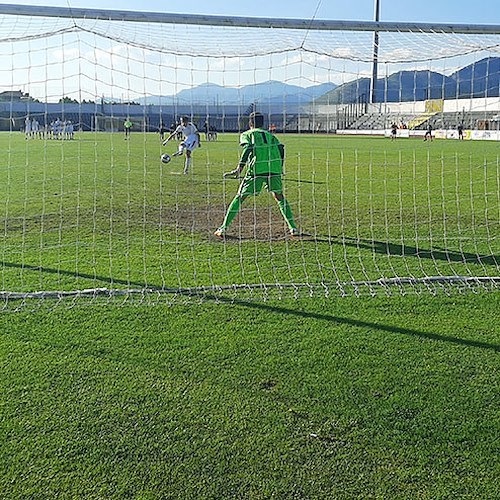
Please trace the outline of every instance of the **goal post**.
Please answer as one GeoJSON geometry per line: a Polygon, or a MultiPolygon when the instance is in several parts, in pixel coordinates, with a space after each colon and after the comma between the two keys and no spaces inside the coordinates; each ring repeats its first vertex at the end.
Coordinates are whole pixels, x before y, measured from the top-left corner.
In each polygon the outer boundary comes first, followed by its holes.
{"type": "Polygon", "coordinates": [[[0,168],[0,250],[2,254],[0,296],[6,309],[23,304],[106,300],[155,302],[179,300],[250,297],[259,300],[274,297],[439,293],[497,289],[500,282],[500,26],[233,17],[0,4],[0,142],[5,153],[0,168]],[[262,113],[265,125],[286,148],[282,186],[287,205],[265,191],[232,206],[241,180],[222,176],[237,167],[241,155],[240,134],[248,128],[251,112],[262,113]],[[180,135],[161,145],[184,118],[198,129],[202,142],[187,162],[180,135]],[[214,236],[230,206],[240,209],[221,239],[214,236]],[[374,33],[377,41],[377,71],[373,73],[374,33]],[[290,237],[291,216],[301,236],[290,237]],[[160,160],[165,152],[173,159],[167,164],[160,160]]]}

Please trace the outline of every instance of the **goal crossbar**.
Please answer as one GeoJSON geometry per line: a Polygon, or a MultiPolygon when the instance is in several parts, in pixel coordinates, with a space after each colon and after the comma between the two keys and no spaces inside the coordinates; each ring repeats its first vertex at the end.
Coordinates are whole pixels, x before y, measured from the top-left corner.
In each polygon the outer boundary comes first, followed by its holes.
{"type": "Polygon", "coordinates": [[[156,23],[169,24],[259,28],[335,31],[404,32],[478,34],[500,34],[500,25],[488,24],[421,23],[395,22],[383,22],[335,20],[272,18],[265,18],[233,16],[198,15],[186,14],[116,10],[42,6],[33,6],[10,4],[0,4],[0,14],[7,15],[20,15],[44,17],[53,17],[77,19],[156,23]]]}

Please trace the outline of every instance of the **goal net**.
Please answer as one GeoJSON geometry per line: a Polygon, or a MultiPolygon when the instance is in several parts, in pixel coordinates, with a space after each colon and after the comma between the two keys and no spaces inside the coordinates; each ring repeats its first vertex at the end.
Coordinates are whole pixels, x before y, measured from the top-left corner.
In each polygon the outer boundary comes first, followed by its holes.
{"type": "Polygon", "coordinates": [[[332,296],[452,292],[499,288],[500,279],[500,26],[465,26],[242,18],[0,5],[0,141],[2,146],[0,211],[1,295],[4,307],[62,300],[66,303],[112,300],[156,302],[208,297],[223,300],[312,295],[332,296]],[[220,239],[214,236],[242,182],[222,175],[236,168],[241,154],[240,134],[248,128],[250,112],[263,114],[263,128],[272,132],[285,147],[283,192],[289,206],[279,205],[265,187],[258,196],[248,196],[220,239]],[[185,116],[199,130],[202,140],[187,162],[187,154],[173,156],[184,138],[176,132],[166,145],[161,145],[185,116]],[[168,164],[159,160],[165,152],[173,158],[168,164]],[[300,236],[289,234],[294,224],[300,236]]]}

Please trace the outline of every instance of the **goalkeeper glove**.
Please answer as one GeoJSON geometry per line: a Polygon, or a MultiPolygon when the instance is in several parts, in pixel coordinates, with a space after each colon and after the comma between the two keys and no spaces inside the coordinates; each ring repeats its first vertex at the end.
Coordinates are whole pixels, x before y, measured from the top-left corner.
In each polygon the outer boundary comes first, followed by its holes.
{"type": "Polygon", "coordinates": [[[225,172],[223,175],[224,178],[238,178],[240,177],[240,173],[239,169],[235,169],[229,172],[225,172]]]}

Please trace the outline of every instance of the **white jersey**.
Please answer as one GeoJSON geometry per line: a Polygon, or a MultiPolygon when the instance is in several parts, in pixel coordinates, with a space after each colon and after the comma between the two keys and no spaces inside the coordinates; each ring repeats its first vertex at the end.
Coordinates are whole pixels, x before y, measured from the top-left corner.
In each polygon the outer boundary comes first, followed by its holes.
{"type": "Polygon", "coordinates": [[[182,125],[183,124],[178,125],[175,131],[175,133],[182,132],[183,135],[186,139],[190,136],[198,133],[198,131],[196,127],[193,123],[189,122],[186,126],[182,125]]]}
{"type": "Polygon", "coordinates": [[[182,132],[184,138],[183,142],[183,146],[191,152],[199,146],[199,138],[198,131],[196,127],[193,123],[189,122],[186,126],[182,125],[183,124],[178,125],[174,133],[182,132]]]}

